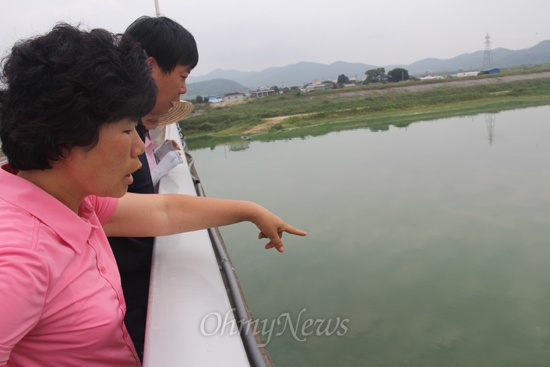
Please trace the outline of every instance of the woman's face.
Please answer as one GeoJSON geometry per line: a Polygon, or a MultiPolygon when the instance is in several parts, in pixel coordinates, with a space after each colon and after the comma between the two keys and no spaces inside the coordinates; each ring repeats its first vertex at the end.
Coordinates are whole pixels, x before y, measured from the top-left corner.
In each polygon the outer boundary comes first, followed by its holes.
{"type": "Polygon", "coordinates": [[[144,144],[135,130],[136,122],[126,118],[117,122],[106,124],[101,127],[99,133],[99,139],[97,145],[92,148],[75,147],[71,150],[67,160],[70,178],[77,189],[81,190],[84,196],[92,194],[97,196],[120,197],[126,193],[129,185],[134,181],[131,174],[142,166],[138,156],[145,151],[144,144]]]}

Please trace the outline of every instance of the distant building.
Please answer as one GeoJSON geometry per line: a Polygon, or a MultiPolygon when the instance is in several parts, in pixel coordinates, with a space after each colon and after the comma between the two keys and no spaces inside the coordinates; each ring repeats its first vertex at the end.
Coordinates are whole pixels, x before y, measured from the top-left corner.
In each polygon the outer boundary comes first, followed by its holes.
{"type": "Polygon", "coordinates": [[[245,94],[236,92],[235,93],[231,93],[225,94],[222,98],[223,102],[233,102],[240,101],[244,100],[245,96],[245,94]]]}
{"type": "Polygon", "coordinates": [[[315,90],[321,90],[332,89],[333,87],[334,82],[322,82],[318,80],[316,80],[311,83],[307,84],[302,88],[301,89],[302,92],[309,92],[315,90]]]}
{"type": "Polygon", "coordinates": [[[223,102],[223,98],[218,96],[208,96],[208,102],[211,103],[219,103],[223,102]]]}
{"type": "Polygon", "coordinates": [[[461,77],[465,77],[478,76],[480,72],[481,71],[470,71],[468,72],[461,72],[453,74],[448,75],[448,77],[453,78],[461,77]]]}
{"type": "Polygon", "coordinates": [[[443,79],[446,77],[439,75],[427,75],[423,77],[418,78],[421,80],[432,80],[443,79]]]}
{"type": "Polygon", "coordinates": [[[500,73],[500,69],[496,68],[492,68],[490,69],[485,69],[480,71],[476,71],[464,72],[453,74],[448,75],[448,77],[454,78],[455,77],[466,77],[482,75],[491,74],[495,74],[500,73]]]}
{"type": "Polygon", "coordinates": [[[263,89],[263,88],[255,91],[251,91],[250,93],[250,97],[252,98],[256,98],[267,97],[267,96],[276,94],[275,90],[273,89],[263,89]]]}
{"type": "Polygon", "coordinates": [[[494,74],[500,73],[500,69],[496,68],[493,68],[489,69],[481,70],[479,73],[479,75],[494,74]]]}

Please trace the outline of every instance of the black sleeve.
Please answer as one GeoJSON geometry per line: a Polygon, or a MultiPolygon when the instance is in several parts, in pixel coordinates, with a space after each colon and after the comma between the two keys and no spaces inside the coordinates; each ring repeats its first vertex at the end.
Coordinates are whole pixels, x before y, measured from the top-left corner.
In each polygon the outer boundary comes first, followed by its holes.
{"type": "Polygon", "coordinates": [[[156,193],[153,185],[148,163],[146,155],[142,153],[139,158],[143,166],[137,171],[132,174],[134,181],[128,188],[128,192],[146,194],[156,193]]]}

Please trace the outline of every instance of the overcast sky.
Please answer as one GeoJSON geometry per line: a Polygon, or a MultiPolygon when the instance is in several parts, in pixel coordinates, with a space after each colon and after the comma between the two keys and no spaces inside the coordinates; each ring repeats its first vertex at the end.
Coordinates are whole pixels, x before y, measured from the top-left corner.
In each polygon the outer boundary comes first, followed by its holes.
{"type": "MultiPolygon", "coordinates": [[[[254,71],[306,61],[328,64],[338,61],[358,62],[379,66],[394,64],[407,64],[429,57],[444,59],[485,49],[485,35],[490,35],[492,49],[500,47],[516,50],[532,47],[541,41],[550,39],[550,0],[387,0],[383,1],[351,0],[328,1],[323,0],[159,0],[161,14],[172,18],[193,33],[198,43],[200,60],[192,75],[203,75],[215,69],[254,71]]],[[[85,29],[101,27],[114,32],[123,32],[130,23],[141,15],[155,16],[155,0],[0,0],[0,51],[3,57],[15,41],[46,32],[59,21],[82,25],[85,29]]]]}

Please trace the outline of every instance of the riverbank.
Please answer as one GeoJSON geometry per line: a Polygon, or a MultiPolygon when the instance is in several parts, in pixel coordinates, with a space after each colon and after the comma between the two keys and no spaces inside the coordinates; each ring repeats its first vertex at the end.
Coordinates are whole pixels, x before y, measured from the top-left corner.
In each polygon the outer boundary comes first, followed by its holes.
{"type": "MultiPolygon", "coordinates": [[[[436,88],[446,87],[451,88],[460,88],[499,83],[507,83],[524,80],[539,79],[550,78],[550,72],[540,72],[542,73],[525,74],[496,76],[498,77],[487,78],[456,80],[444,82],[424,84],[404,85],[396,85],[393,87],[366,90],[350,91],[349,92],[343,91],[334,96],[336,98],[349,98],[364,97],[379,94],[417,92],[421,92],[430,91],[436,88]]],[[[254,127],[244,132],[247,134],[255,134],[271,130],[271,126],[281,123],[290,118],[311,116],[312,112],[304,114],[281,116],[266,118],[264,123],[254,127]]]]}
{"type": "Polygon", "coordinates": [[[252,100],[245,104],[215,109],[200,105],[196,107],[201,115],[182,121],[181,125],[191,149],[195,149],[239,141],[241,135],[251,135],[254,140],[270,140],[326,134],[331,131],[363,127],[374,129],[388,129],[390,125],[405,126],[415,121],[488,112],[550,104],[550,71],[535,73],[481,77],[447,80],[443,82],[410,82],[306,93],[287,94],[252,100]]]}

